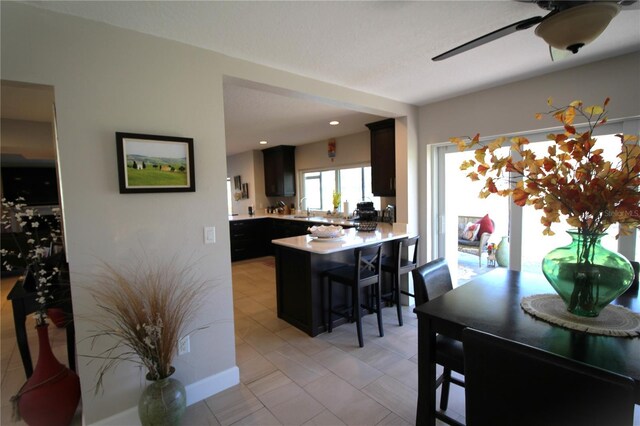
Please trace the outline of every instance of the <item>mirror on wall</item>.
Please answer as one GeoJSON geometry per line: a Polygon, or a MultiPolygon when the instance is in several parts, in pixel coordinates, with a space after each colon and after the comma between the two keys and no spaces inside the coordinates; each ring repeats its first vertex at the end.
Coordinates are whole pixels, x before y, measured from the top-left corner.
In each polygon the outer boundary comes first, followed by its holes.
{"type": "MultiPolygon", "coordinates": [[[[1,101],[0,116],[1,145],[0,150],[0,177],[2,197],[11,203],[22,197],[27,208],[36,210],[39,215],[51,218],[56,214],[60,214],[60,196],[56,154],[55,118],[54,107],[54,90],[52,86],[2,80],[0,84],[0,97],[1,101]]],[[[2,227],[2,247],[8,249],[22,231],[15,219],[8,228],[2,227]]]]}

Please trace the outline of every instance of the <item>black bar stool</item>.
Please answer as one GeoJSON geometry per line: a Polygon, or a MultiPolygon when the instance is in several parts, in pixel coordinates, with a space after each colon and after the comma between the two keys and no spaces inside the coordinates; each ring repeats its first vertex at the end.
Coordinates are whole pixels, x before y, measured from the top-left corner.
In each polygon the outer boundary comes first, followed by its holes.
{"type": "Polygon", "coordinates": [[[414,294],[400,289],[401,282],[400,280],[402,275],[407,274],[412,271],[417,267],[418,251],[419,236],[415,236],[417,237],[401,239],[394,242],[392,256],[383,256],[381,263],[382,271],[392,274],[392,281],[391,292],[387,293],[382,296],[383,300],[391,302],[396,305],[399,326],[403,326],[402,312],[400,300],[400,294],[404,294],[415,298],[414,294]],[[412,259],[408,259],[408,248],[414,247],[412,259]],[[404,257],[404,252],[406,252],[407,257],[404,257]]]}
{"type": "Polygon", "coordinates": [[[327,311],[328,323],[327,329],[331,334],[333,326],[333,314],[337,314],[356,322],[359,346],[364,347],[363,340],[361,319],[362,313],[360,309],[364,308],[377,314],[378,327],[380,337],[384,336],[381,312],[380,275],[380,256],[382,244],[381,243],[370,246],[357,248],[354,251],[355,264],[347,265],[326,271],[324,275],[328,281],[328,307],[327,311]],[[333,281],[351,288],[351,305],[345,302],[345,306],[339,307],[333,307],[333,281]],[[361,289],[371,287],[373,306],[368,306],[361,302],[361,289]]]}

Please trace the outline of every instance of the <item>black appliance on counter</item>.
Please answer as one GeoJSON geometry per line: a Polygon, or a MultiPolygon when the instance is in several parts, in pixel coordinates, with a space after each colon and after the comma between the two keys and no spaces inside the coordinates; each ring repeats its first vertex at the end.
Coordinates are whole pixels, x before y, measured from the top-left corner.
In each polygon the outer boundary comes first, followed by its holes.
{"type": "Polygon", "coordinates": [[[378,213],[373,204],[373,202],[361,202],[357,203],[357,207],[353,214],[353,221],[369,221],[373,222],[377,221],[378,217],[378,213]]]}

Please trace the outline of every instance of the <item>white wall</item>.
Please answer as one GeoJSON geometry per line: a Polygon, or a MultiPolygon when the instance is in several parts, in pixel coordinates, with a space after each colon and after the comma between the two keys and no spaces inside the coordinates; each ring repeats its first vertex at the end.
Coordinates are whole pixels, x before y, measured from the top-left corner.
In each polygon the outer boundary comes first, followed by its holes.
{"type": "Polygon", "coordinates": [[[255,197],[255,205],[256,209],[261,209],[260,212],[264,214],[264,210],[271,204],[266,196],[265,190],[264,167],[264,156],[262,152],[263,151],[255,150],[253,152],[254,177],[255,197]]]}
{"type": "Polygon", "coordinates": [[[536,112],[543,112],[547,110],[547,98],[552,97],[556,105],[564,105],[576,99],[582,100],[587,104],[601,104],[607,97],[612,98],[608,108],[610,118],[628,117],[640,114],[640,52],[633,53],[505,85],[421,107],[419,132],[421,145],[448,141],[450,136],[473,135],[479,132],[484,136],[498,135],[557,126],[557,122],[549,118],[538,121],[534,116],[536,112]]]}
{"type": "Polygon", "coordinates": [[[351,165],[356,165],[366,163],[370,163],[370,138],[368,130],[362,132],[342,137],[336,138],[336,156],[332,159],[328,157],[328,140],[324,140],[296,147],[295,155],[296,161],[296,172],[303,170],[327,168],[333,168],[351,165]]]}
{"type": "Polygon", "coordinates": [[[610,119],[640,116],[640,52],[625,55],[529,79],[423,106],[419,112],[419,138],[420,198],[419,215],[427,220],[421,221],[420,235],[431,235],[431,213],[428,207],[428,198],[421,195],[430,193],[427,183],[431,170],[426,148],[428,144],[447,142],[449,137],[471,135],[480,132],[482,136],[492,136],[553,127],[558,124],[551,119],[535,120],[535,113],[547,111],[546,99],[552,96],[556,105],[564,105],[576,99],[582,100],[587,104],[600,104],[608,97],[612,98],[608,108],[610,119]]]}
{"type": "Polygon", "coordinates": [[[256,207],[256,194],[255,175],[254,158],[253,151],[247,151],[247,152],[227,157],[227,175],[231,180],[231,186],[232,194],[236,192],[234,184],[234,177],[240,175],[242,183],[247,183],[249,190],[249,199],[244,199],[236,200],[232,196],[232,213],[237,214],[248,214],[248,206],[256,207]]]}
{"type": "MultiPolygon", "coordinates": [[[[235,367],[234,335],[226,205],[215,201],[225,199],[226,163],[218,153],[224,150],[222,91],[222,75],[214,57],[185,46],[16,4],[2,2],[2,78],[17,81],[35,82],[54,86],[58,122],[59,168],[62,185],[66,243],[71,274],[78,355],[96,354],[101,347],[92,350],[86,338],[92,325],[85,319],[94,313],[95,307],[87,291],[99,260],[119,264],[142,250],[157,260],[177,255],[202,259],[197,266],[197,274],[210,281],[213,288],[195,325],[211,324],[209,328],[191,337],[191,354],[175,358],[176,376],[188,386],[235,367]],[[196,193],[119,194],[115,142],[115,131],[193,137],[195,142],[196,193]],[[217,227],[217,245],[203,245],[203,228],[206,224],[217,227]]],[[[123,365],[106,377],[104,395],[93,396],[97,363],[89,364],[87,358],[80,357],[78,365],[81,382],[85,422],[91,423],[135,405],[144,381],[136,366],[123,365]]]]}
{"type": "Polygon", "coordinates": [[[296,183],[296,197],[276,197],[266,198],[264,184],[264,169],[263,154],[259,149],[227,157],[228,175],[232,180],[233,187],[233,176],[240,174],[244,182],[249,182],[250,188],[256,188],[256,191],[250,190],[250,200],[233,201],[233,213],[247,214],[247,206],[251,205],[258,209],[263,209],[270,205],[274,205],[280,200],[293,204],[297,209],[300,198],[301,185],[298,179],[301,171],[312,169],[332,168],[353,165],[370,164],[370,140],[369,131],[336,138],[336,154],[333,163],[327,154],[327,140],[296,146],[295,153],[296,183]]]}
{"type": "MultiPolygon", "coordinates": [[[[416,108],[405,104],[298,76],[173,42],[12,2],[1,2],[1,79],[54,86],[56,102],[60,177],[63,193],[63,208],[79,354],[95,354],[86,338],[92,325],[86,320],[96,309],[86,289],[99,261],[120,263],[142,250],[159,260],[177,254],[201,258],[195,271],[215,284],[215,291],[206,299],[195,325],[206,323],[211,327],[191,337],[191,352],[176,359],[176,376],[187,385],[189,401],[193,401],[218,391],[220,374],[235,370],[235,360],[228,224],[226,201],[226,171],[222,85],[223,75],[280,87],[385,116],[409,116],[409,125],[416,129],[416,108]],[[116,131],[191,137],[195,142],[196,193],[119,194],[114,135],[116,131]],[[203,245],[203,226],[216,226],[217,244],[203,245]]],[[[135,367],[124,364],[105,378],[105,395],[94,396],[96,366],[81,357],[78,366],[82,389],[84,422],[90,424],[135,406],[143,385],[142,375],[135,367]]]]}

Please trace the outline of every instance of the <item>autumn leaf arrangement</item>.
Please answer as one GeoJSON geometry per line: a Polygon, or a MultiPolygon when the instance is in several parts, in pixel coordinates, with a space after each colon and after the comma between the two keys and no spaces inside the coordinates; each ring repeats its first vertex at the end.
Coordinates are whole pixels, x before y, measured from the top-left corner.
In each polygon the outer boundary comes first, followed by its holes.
{"type": "Polygon", "coordinates": [[[512,198],[514,203],[519,206],[531,205],[542,212],[541,222],[544,226],[543,235],[554,235],[551,225],[560,222],[561,216],[583,236],[601,235],[614,223],[619,223],[619,235],[629,235],[635,227],[640,227],[640,148],[637,135],[618,134],[619,152],[614,163],[603,158],[604,144],[593,136],[595,129],[607,122],[608,97],[602,105],[585,106],[582,101],[574,101],[563,107],[555,107],[551,98],[547,101],[550,111],[536,114],[537,120],[549,114],[562,124],[562,132],[548,134],[547,139],[554,142],[549,146],[545,156],[537,156],[529,147],[530,141],[525,137],[519,136],[511,138],[501,137],[486,143],[480,141],[480,134],[466,138],[453,137],[449,140],[456,144],[460,151],[475,147],[475,158],[462,162],[460,169],[469,171],[468,178],[485,182],[479,196],[485,198],[492,194],[512,198]],[[586,122],[585,130],[577,131],[576,121],[586,122]],[[503,155],[501,148],[511,141],[509,154],[503,155]]]}

